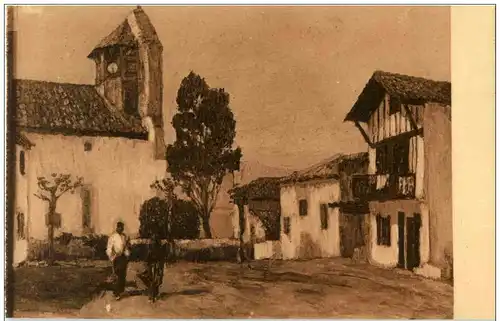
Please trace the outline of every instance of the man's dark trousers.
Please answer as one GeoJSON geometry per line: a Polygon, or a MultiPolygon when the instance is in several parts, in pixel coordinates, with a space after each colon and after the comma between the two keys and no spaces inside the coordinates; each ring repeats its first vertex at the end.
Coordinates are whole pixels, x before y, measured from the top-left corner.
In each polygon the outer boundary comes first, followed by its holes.
{"type": "Polygon", "coordinates": [[[125,255],[121,255],[121,256],[116,257],[114,261],[113,262],[114,271],[117,277],[115,286],[114,295],[117,296],[121,295],[124,292],[125,288],[126,280],[126,276],[128,261],[126,256],[125,255]]]}

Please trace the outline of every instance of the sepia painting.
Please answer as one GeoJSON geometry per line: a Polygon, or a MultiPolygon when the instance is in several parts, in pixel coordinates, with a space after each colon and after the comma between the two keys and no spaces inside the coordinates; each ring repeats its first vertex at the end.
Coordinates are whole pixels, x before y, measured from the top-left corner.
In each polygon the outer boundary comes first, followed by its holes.
{"type": "Polygon", "coordinates": [[[450,25],[450,6],[337,6],[7,6],[7,235],[7,280],[8,314],[15,317],[78,318],[378,318],[453,319],[453,254],[450,25]]]}

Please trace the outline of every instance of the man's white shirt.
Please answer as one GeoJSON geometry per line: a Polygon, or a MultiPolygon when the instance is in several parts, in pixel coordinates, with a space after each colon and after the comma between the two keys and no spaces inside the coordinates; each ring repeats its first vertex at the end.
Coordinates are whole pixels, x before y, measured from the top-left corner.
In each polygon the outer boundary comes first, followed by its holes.
{"type": "Polygon", "coordinates": [[[125,234],[121,234],[114,232],[108,239],[108,241],[106,253],[109,258],[113,261],[116,257],[121,255],[123,254],[128,257],[130,253],[128,246],[128,238],[125,234]]]}

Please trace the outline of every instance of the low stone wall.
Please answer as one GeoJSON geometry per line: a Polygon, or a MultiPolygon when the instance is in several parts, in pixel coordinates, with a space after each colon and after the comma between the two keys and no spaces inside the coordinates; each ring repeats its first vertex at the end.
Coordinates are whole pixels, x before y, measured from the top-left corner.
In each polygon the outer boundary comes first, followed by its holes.
{"type": "MultiPolygon", "coordinates": [[[[169,260],[183,260],[200,262],[207,261],[237,261],[240,244],[239,240],[233,239],[197,239],[195,240],[174,240],[173,244],[167,245],[169,260]]],[[[81,259],[104,260],[108,259],[106,255],[107,236],[94,236],[91,240],[80,238],[70,238],[66,240],[55,240],[54,244],[55,254],[55,259],[59,261],[68,261],[81,259]]],[[[35,240],[33,239],[29,241],[28,256],[27,260],[32,262],[48,260],[48,254],[49,246],[47,240],[35,240]]],[[[145,260],[148,252],[147,246],[150,241],[146,239],[133,239],[131,242],[131,255],[130,259],[133,261],[140,261],[145,260]]],[[[253,253],[252,249],[248,248],[250,244],[244,245],[248,253],[253,253]]]]}
{"type": "MultiPolygon", "coordinates": [[[[173,244],[167,246],[168,250],[168,257],[169,261],[182,260],[198,262],[213,261],[236,261],[240,245],[239,241],[234,239],[199,239],[195,240],[174,240],[173,244]]],[[[131,240],[132,247],[131,260],[141,261],[145,259],[147,254],[147,246],[150,240],[141,239],[131,240]]]]}
{"type": "Polygon", "coordinates": [[[282,258],[281,247],[281,242],[279,241],[267,241],[263,242],[254,244],[254,259],[258,260],[265,259],[280,259],[282,258]]]}

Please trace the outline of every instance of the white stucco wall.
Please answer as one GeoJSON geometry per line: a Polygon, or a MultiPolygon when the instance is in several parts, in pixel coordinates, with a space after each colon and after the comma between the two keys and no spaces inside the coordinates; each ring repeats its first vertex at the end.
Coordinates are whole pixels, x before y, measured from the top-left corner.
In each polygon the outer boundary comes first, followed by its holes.
{"type": "MultiPolygon", "coordinates": [[[[399,254],[398,239],[399,241],[398,218],[398,212],[405,212],[405,217],[412,217],[415,212],[421,214],[422,224],[420,231],[420,261],[421,265],[429,261],[430,246],[429,241],[429,214],[428,207],[423,203],[416,200],[395,200],[384,202],[371,202],[369,218],[370,222],[370,261],[376,265],[384,267],[396,267],[398,262],[399,254]],[[391,216],[391,246],[377,245],[377,230],[376,215],[379,214],[384,217],[391,216]]],[[[405,220],[405,250],[406,248],[406,218],[405,220]]]]}
{"type": "MultiPolygon", "coordinates": [[[[248,205],[244,205],[244,221],[245,223],[243,235],[243,242],[249,242],[253,240],[255,242],[264,241],[266,236],[265,233],[265,228],[260,220],[257,216],[250,212],[248,205]],[[253,235],[251,234],[253,229],[253,235]]],[[[236,209],[237,211],[237,206],[236,209]]]]}
{"type": "Polygon", "coordinates": [[[370,216],[370,225],[371,259],[375,264],[386,267],[395,267],[398,262],[398,237],[399,239],[398,230],[397,220],[398,218],[397,213],[381,213],[382,217],[390,216],[391,224],[391,246],[381,245],[377,245],[377,232],[376,213],[371,212],[369,218],[370,216]]]}
{"type": "Polygon", "coordinates": [[[320,208],[320,204],[326,204],[340,200],[340,190],[338,181],[334,180],[329,180],[282,186],[280,191],[281,213],[281,242],[283,259],[292,259],[312,257],[329,257],[340,256],[339,216],[339,212],[338,208],[328,208],[328,229],[324,230],[321,227],[320,208]],[[299,199],[306,199],[308,204],[308,212],[307,216],[299,216],[299,199]],[[291,222],[290,235],[284,233],[283,217],[290,217],[291,222]]]}
{"type": "Polygon", "coordinates": [[[452,138],[451,125],[451,107],[438,104],[427,104],[425,108],[424,119],[424,136],[426,157],[425,160],[426,171],[425,180],[425,191],[430,213],[431,239],[431,262],[435,267],[444,268],[447,264],[447,255],[452,255],[453,251],[453,222],[452,199],[452,155],[451,144],[452,138]]]}
{"type": "MultiPolygon", "coordinates": [[[[153,180],[164,177],[166,170],[166,161],[160,160],[154,160],[154,144],[146,141],[112,137],[82,137],[28,133],[28,138],[37,146],[32,149],[27,168],[29,172],[29,186],[34,190],[28,197],[30,205],[30,237],[37,239],[43,239],[47,237],[47,230],[44,216],[47,210],[47,204],[32,195],[37,190],[37,177],[41,176],[50,177],[51,173],[66,173],[74,176],[82,176],[86,185],[90,188],[92,197],[91,207],[92,223],[95,232],[107,234],[112,232],[117,221],[121,220],[125,222],[126,232],[132,235],[138,233],[139,223],[138,218],[140,207],[144,201],[156,194],[150,187],[153,180]],[[90,142],[92,147],[91,151],[84,151],[84,142],[90,142]]],[[[70,232],[76,235],[83,233],[82,218],[82,204],[80,190],[73,194],[66,194],[60,198],[56,211],[62,214],[62,227],[57,232],[70,232]]]]}

